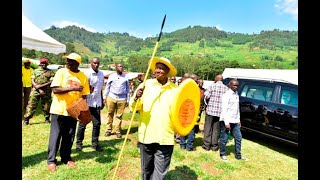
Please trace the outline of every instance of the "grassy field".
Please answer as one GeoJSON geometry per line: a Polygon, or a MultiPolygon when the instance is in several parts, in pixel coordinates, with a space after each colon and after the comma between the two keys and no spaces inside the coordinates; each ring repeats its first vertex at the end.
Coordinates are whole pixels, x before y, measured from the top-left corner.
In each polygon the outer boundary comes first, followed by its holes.
{"type": "MultiPolygon", "coordinates": [[[[249,159],[248,161],[237,161],[234,157],[234,142],[232,141],[227,144],[227,149],[229,162],[220,161],[219,152],[206,151],[201,148],[202,142],[202,134],[201,132],[196,135],[194,146],[197,150],[190,152],[180,149],[179,144],[175,145],[171,163],[166,179],[179,180],[194,180],[201,179],[205,180],[218,179],[234,179],[238,180],[243,179],[247,180],[266,179],[284,179],[289,180],[298,179],[298,148],[279,143],[272,140],[257,136],[249,136],[250,134],[243,133],[242,150],[242,155],[249,159]]],[[[115,136],[105,137],[104,133],[106,126],[106,108],[102,112],[103,121],[101,128],[100,138],[100,143],[103,147],[103,152],[98,152],[91,150],[91,143],[92,123],[88,124],[85,134],[83,153],[75,151],[75,141],[72,150],[72,157],[77,165],[76,169],[71,169],[67,166],[60,163],[60,155],[57,156],[58,161],[56,173],[50,173],[47,168],[47,153],[50,124],[44,124],[44,117],[38,112],[30,121],[30,125],[22,127],[22,179],[88,179],[93,180],[112,179],[124,139],[117,139],[115,136]]],[[[136,115],[125,145],[116,176],[116,179],[127,180],[140,179],[140,159],[139,150],[136,145],[137,143],[137,135],[138,115],[136,115]]],[[[123,118],[123,134],[126,134],[131,117],[131,113],[127,112],[123,118]]]]}

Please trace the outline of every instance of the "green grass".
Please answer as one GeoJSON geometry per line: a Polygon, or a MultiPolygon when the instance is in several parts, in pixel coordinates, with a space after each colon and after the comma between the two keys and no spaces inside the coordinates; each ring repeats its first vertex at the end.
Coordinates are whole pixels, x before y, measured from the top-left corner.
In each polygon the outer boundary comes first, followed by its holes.
{"type": "MultiPolygon", "coordinates": [[[[292,147],[285,145],[257,136],[249,136],[245,133],[243,134],[242,149],[243,156],[247,157],[249,160],[244,162],[235,160],[234,155],[234,141],[227,143],[227,150],[229,162],[220,161],[219,152],[206,151],[201,148],[202,142],[202,133],[196,135],[194,146],[197,150],[190,152],[180,149],[178,144],[175,145],[169,171],[165,179],[177,180],[192,179],[190,180],[201,179],[205,180],[218,179],[275,179],[298,179],[298,157],[297,148],[292,147]]],[[[83,152],[76,152],[74,143],[72,149],[72,158],[77,163],[77,168],[71,169],[65,165],[60,163],[60,155],[57,156],[58,161],[56,173],[50,173],[47,169],[47,154],[50,125],[44,123],[44,117],[38,112],[30,121],[30,125],[22,127],[22,179],[93,179],[97,180],[104,179],[112,179],[125,136],[121,139],[116,139],[115,136],[105,137],[104,136],[106,126],[105,119],[101,126],[100,138],[100,143],[103,147],[103,152],[96,152],[91,149],[91,141],[92,123],[88,124],[85,135],[83,152]]],[[[137,136],[138,114],[136,114],[127,141],[125,145],[116,176],[116,179],[140,179],[140,155],[137,146],[137,136]]],[[[131,113],[124,113],[123,134],[126,134],[131,117],[131,113]]],[[[107,113],[104,108],[103,113],[107,113]]]]}

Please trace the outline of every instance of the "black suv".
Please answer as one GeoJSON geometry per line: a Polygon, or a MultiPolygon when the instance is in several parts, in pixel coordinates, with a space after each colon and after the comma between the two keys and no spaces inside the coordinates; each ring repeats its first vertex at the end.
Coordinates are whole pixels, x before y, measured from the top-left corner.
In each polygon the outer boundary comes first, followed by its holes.
{"type": "Polygon", "coordinates": [[[266,136],[290,143],[298,146],[298,87],[297,83],[292,83],[282,79],[277,79],[277,74],[271,77],[265,78],[258,77],[254,78],[254,73],[251,78],[239,75],[232,75],[228,74],[224,80],[224,84],[228,84],[229,81],[234,78],[239,81],[238,91],[240,104],[240,111],[241,125],[243,130],[256,132],[266,136]]]}

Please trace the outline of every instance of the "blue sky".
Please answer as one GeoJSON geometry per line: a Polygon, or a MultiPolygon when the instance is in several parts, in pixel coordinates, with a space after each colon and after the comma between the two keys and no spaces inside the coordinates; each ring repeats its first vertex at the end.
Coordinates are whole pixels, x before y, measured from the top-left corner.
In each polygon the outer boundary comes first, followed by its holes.
{"type": "Polygon", "coordinates": [[[156,36],[160,31],[162,21],[165,14],[167,15],[164,27],[162,32],[172,32],[179,29],[197,25],[213,27],[214,26],[221,30],[228,32],[245,33],[251,34],[258,33],[263,30],[271,30],[275,29],[286,30],[298,30],[298,0],[160,0],[156,1],[152,0],[22,0],[22,13],[37,26],[43,30],[47,29],[52,25],[59,27],[64,27],[70,25],[76,25],[92,32],[99,32],[103,33],[114,32],[126,32],[134,36],[142,38],[156,36]]]}

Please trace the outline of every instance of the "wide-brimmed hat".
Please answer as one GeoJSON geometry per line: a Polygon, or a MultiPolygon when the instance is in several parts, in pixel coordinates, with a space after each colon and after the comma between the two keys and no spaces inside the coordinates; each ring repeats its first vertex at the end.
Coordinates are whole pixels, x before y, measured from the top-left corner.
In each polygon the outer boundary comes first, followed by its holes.
{"type": "MultiPolygon", "coordinates": [[[[171,63],[169,59],[163,57],[159,58],[155,57],[152,60],[152,65],[151,63],[150,68],[153,72],[154,71],[156,67],[156,63],[162,63],[166,65],[169,69],[168,76],[169,77],[175,76],[177,74],[177,70],[176,69],[171,63]]],[[[149,65],[150,63],[151,59],[150,61],[149,59],[149,65]]]]}
{"type": "Polygon", "coordinates": [[[64,57],[70,59],[77,61],[80,65],[82,58],[81,60],[81,56],[79,54],[75,53],[71,53],[67,56],[64,57]]]}

